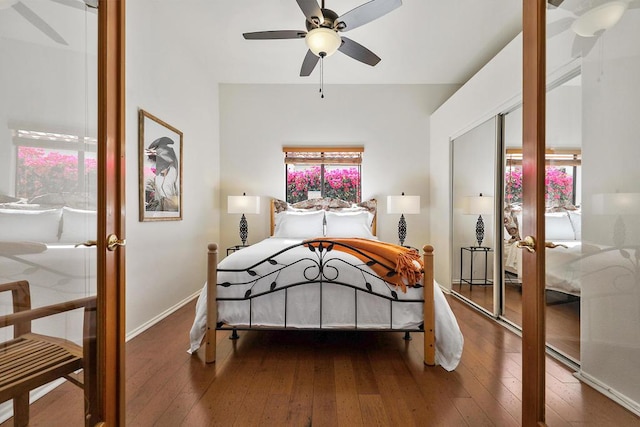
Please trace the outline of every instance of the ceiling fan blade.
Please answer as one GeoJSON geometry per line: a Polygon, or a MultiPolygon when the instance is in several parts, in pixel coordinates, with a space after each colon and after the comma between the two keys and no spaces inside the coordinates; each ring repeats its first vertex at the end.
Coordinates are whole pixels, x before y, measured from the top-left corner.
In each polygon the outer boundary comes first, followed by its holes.
{"type": "Polygon", "coordinates": [[[319,57],[314,54],[311,50],[308,50],[303,62],[300,73],[300,76],[305,77],[310,75],[314,69],[319,59],[319,57]]]}
{"type": "Polygon", "coordinates": [[[83,11],[90,11],[88,12],[96,13],[97,4],[96,6],[89,4],[93,2],[87,2],[79,0],[51,0],[51,1],[70,7],[83,11]]]}
{"type": "Polygon", "coordinates": [[[341,31],[348,31],[358,27],[381,17],[402,5],[402,0],[372,0],[346,13],[338,18],[336,28],[341,31]]]}
{"type": "Polygon", "coordinates": [[[243,37],[248,40],[256,40],[279,39],[293,39],[304,38],[306,34],[306,31],[292,30],[276,30],[274,31],[265,31],[255,32],[243,33],[243,37]]]}
{"type": "Polygon", "coordinates": [[[324,21],[324,16],[321,9],[316,0],[296,0],[299,6],[308,21],[316,26],[322,24],[324,21]]]}
{"type": "Polygon", "coordinates": [[[548,6],[552,6],[557,8],[558,7],[565,1],[563,0],[547,0],[548,6]]]}
{"type": "Polygon", "coordinates": [[[594,47],[598,40],[600,36],[590,37],[583,37],[576,35],[573,42],[572,47],[572,57],[577,57],[579,56],[583,58],[587,56],[594,47]]]}
{"type": "Polygon", "coordinates": [[[571,25],[575,20],[574,18],[565,17],[553,22],[549,23],[546,27],[546,32],[547,38],[550,38],[560,34],[569,29],[571,25]]]}
{"type": "Polygon", "coordinates": [[[39,16],[22,2],[18,2],[12,6],[16,11],[28,21],[45,34],[50,38],[59,44],[68,45],[68,44],[60,34],[58,33],[48,24],[39,16]]]}
{"type": "Polygon", "coordinates": [[[378,56],[368,49],[356,42],[346,37],[342,36],[342,43],[338,50],[343,53],[359,61],[369,65],[374,66],[381,60],[378,56]]]}

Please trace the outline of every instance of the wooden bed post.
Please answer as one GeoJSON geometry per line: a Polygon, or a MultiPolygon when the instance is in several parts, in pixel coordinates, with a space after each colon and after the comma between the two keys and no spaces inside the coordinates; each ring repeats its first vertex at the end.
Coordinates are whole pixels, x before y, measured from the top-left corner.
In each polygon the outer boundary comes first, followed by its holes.
{"type": "Polygon", "coordinates": [[[424,301],[424,363],[431,366],[435,365],[435,320],[434,297],[434,276],[433,253],[434,248],[430,245],[423,246],[424,278],[424,285],[423,289],[424,293],[423,297],[424,301]]]}
{"type": "Polygon", "coordinates": [[[216,356],[216,334],[217,312],[217,304],[216,300],[217,296],[217,260],[218,246],[214,243],[210,243],[208,247],[207,274],[207,311],[205,345],[205,359],[206,363],[214,363],[216,356]]]}

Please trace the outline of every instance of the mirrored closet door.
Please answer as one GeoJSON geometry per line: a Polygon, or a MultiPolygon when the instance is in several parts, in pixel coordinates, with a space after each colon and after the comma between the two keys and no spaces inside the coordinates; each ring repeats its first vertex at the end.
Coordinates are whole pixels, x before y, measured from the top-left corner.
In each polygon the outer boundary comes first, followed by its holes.
{"type": "Polygon", "coordinates": [[[494,277],[496,254],[496,234],[495,219],[496,187],[497,153],[500,117],[494,117],[453,140],[452,145],[452,282],[452,291],[462,298],[492,315],[497,315],[498,294],[493,291],[498,284],[494,277]]]}
{"type": "MultiPolygon", "coordinates": [[[[570,263],[573,253],[580,250],[581,226],[582,133],[581,128],[581,78],[578,70],[574,70],[549,86],[547,94],[545,176],[545,231],[546,239],[545,257],[546,339],[549,346],[574,362],[580,360],[580,286],[573,273],[570,263]]],[[[523,214],[522,187],[522,108],[518,107],[503,115],[503,146],[502,167],[504,180],[503,187],[503,255],[502,260],[503,288],[503,305],[502,318],[519,328],[522,324],[521,298],[522,294],[522,250],[517,245],[525,237],[521,227],[523,214]]]]}

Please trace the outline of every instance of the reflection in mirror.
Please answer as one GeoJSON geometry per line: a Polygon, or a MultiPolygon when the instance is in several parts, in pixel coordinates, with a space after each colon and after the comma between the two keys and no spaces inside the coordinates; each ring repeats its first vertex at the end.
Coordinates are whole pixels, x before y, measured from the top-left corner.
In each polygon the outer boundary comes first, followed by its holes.
{"type": "Polygon", "coordinates": [[[499,120],[496,116],[452,141],[452,273],[452,292],[494,315],[494,274],[495,218],[494,214],[495,206],[494,198],[496,181],[497,124],[499,120]]]}
{"type": "Polygon", "coordinates": [[[84,6],[82,1],[54,2],[0,1],[0,48],[3,60],[0,70],[0,222],[0,324],[10,326],[0,328],[0,347],[2,351],[2,368],[15,364],[20,370],[3,369],[0,405],[0,424],[12,417],[11,425],[48,424],[53,420],[71,425],[95,424],[97,414],[92,403],[95,398],[96,305],[97,261],[95,248],[75,245],[96,238],[97,164],[97,11],[84,6]],[[54,388],[57,398],[67,396],[77,404],[62,408],[50,404],[30,418],[29,402],[46,394],[54,388]],[[17,311],[24,313],[30,310],[31,319],[12,315],[17,311]]]}
{"type": "MultiPolygon", "coordinates": [[[[580,284],[573,274],[570,263],[581,250],[582,203],[581,96],[580,76],[574,72],[563,79],[547,93],[546,155],[545,178],[545,228],[548,247],[545,251],[546,269],[545,297],[547,302],[546,319],[548,345],[574,361],[578,361],[580,357],[580,284]]],[[[503,264],[504,283],[503,292],[504,307],[503,318],[519,327],[523,324],[521,314],[522,252],[516,245],[526,235],[521,228],[523,212],[522,199],[522,109],[518,108],[504,116],[504,221],[503,264]]]]}

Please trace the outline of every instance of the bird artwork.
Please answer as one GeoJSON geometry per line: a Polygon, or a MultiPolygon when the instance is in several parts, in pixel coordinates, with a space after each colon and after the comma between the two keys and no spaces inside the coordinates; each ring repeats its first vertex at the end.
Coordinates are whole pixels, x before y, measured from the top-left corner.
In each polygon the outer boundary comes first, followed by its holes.
{"type": "Polygon", "coordinates": [[[179,194],[180,188],[178,180],[179,176],[179,162],[173,147],[174,141],[168,137],[161,137],[154,140],[145,150],[145,154],[150,162],[155,163],[155,167],[150,169],[155,176],[147,181],[145,188],[145,211],[177,211],[179,207],[179,194]]]}

